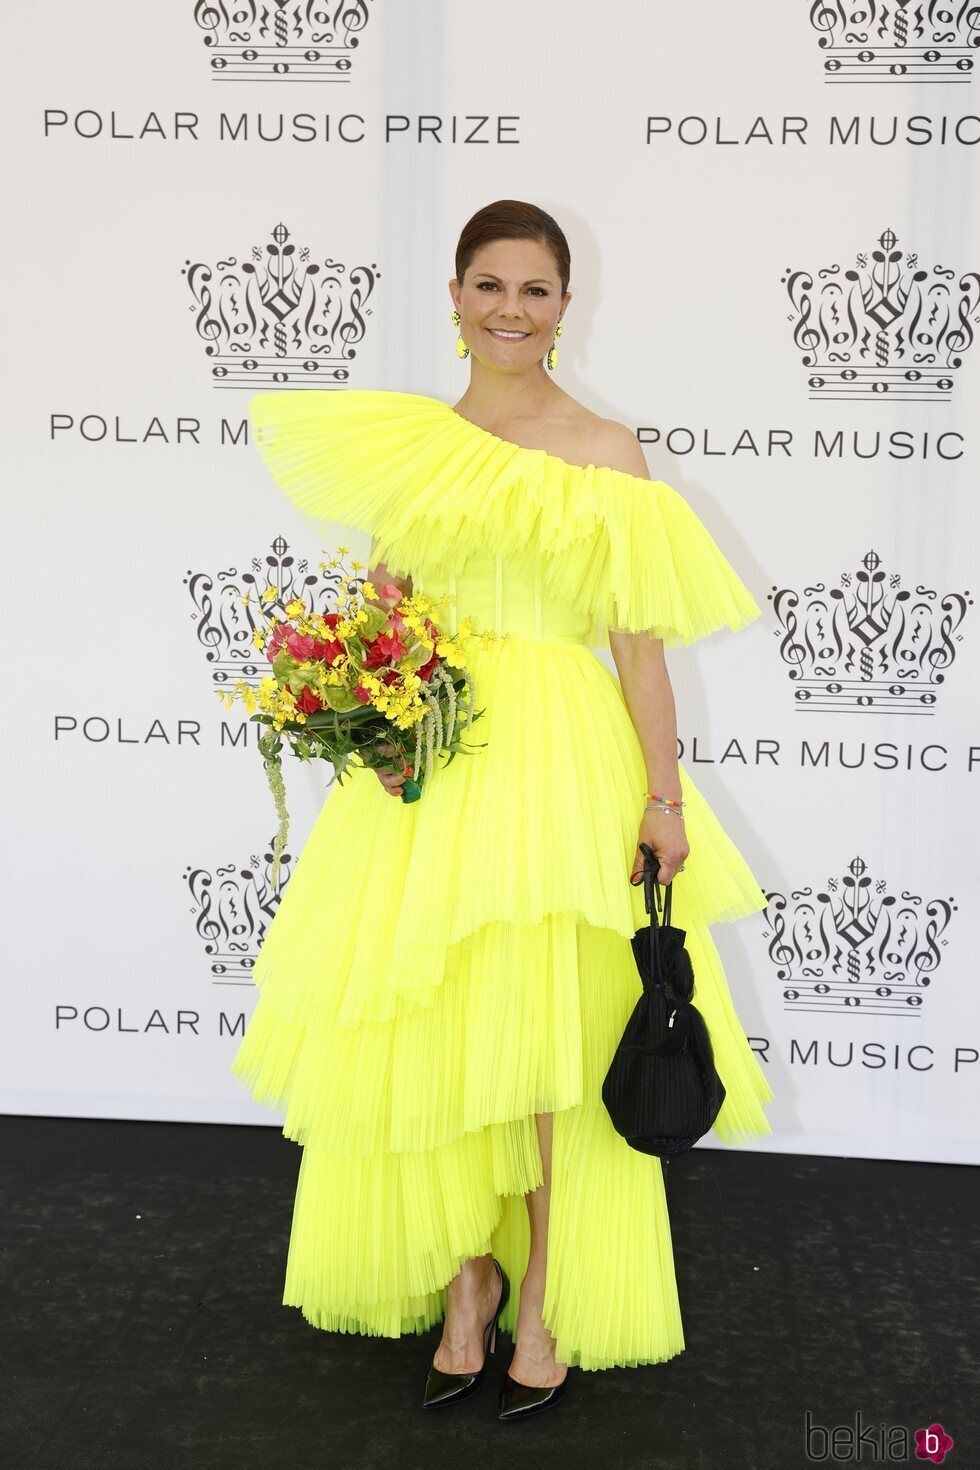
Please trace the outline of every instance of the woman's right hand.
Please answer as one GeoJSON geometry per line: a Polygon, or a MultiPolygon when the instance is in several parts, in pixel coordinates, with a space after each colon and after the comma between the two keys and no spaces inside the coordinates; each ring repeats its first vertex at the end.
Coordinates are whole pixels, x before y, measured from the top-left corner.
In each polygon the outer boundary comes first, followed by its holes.
{"type": "MultiPolygon", "coordinates": [[[[401,798],[405,776],[411,773],[411,768],[407,767],[401,772],[377,769],[376,773],[379,779],[389,794],[401,798]]],[[[385,741],[378,746],[379,752],[384,755],[394,755],[397,747],[385,741]]]]}

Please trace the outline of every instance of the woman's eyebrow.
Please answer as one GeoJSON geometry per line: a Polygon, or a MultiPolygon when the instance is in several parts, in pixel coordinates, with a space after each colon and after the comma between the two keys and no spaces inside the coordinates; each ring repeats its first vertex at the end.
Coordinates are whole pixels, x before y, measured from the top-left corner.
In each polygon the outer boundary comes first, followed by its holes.
{"type": "MultiPolygon", "coordinates": [[[[534,284],[540,284],[549,285],[552,283],[545,278],[533,278],[524,282],[525,285],[534,284]]],[[[476,272],[477,276],[482,277],[486,277],[495,280],[500,280],[502,279],[489,272],[476,272]]]]}

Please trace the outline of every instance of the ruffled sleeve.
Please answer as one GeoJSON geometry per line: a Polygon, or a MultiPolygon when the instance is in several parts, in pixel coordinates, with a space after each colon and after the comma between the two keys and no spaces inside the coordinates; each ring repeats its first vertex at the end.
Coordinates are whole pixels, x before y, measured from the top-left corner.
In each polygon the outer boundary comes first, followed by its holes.
{"type": "Polygon", "coordinates": [[[436,410],[447,406],[412,394],[367,390],[302,390],[259,392],[249,400],[248,411],[252,443],[280,489],[322,537],[327,540],[339,525],[385,536],[393,523],[399,521],[411,496],[417,468],[417,456],[427,437],[438,439],[443,417],[436,410]],[[423,404],[430,404],[430,414],[423,413],[423,404]]]}
{"type": "Polygon", "coordinates": [[[604,467],[572,465],[547,452],[515,445],[470,422],[442,401],[420,395],[377,390],[305,391],[256,393],[247,406],[256,447],[279,487],[328,542],[339,525],[365,530],[374,538],[377,557],[396,574],[438,579],[460,572],[471,555],[499,554],[530,574],[536,561],[546,596],[589,615],[588,644],[604,648],[609,631],[649,632],[670,646],[690,643],[723,626],[737,631],[760,615],[762,610],[690,505],[672,486],[604,467]]]}
{"type": "Polygon", "coordinates": [[[757,601],[685,498],[665,480],[650,480],[609,469],[587,470],[581,493],[591,507],[594,523],[590,533],[561,552],[551,583],[562,596],[588,604],[593,617],[587,641],[594,646],[605,645],[609,631],[648,632],[672,646],[689,644],[723,627],[737,632],[762,614],[757,601]]]}

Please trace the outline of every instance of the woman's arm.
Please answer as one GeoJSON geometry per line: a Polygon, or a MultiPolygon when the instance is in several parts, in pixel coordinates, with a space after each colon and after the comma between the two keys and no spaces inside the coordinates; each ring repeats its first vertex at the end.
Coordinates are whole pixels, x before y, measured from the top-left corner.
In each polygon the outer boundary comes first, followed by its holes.
{"type": "MultiPolygon", "coordinates": [[[[643,752],[649,792],[675,800],[682,798],[677,752],[676,713],[673,693],[665,661],[663,641],[646,633],[623,633],[610,630],[609,639],[623,694],[643,752]]],[[[651,803],[652,809],[645,810],[638,805],[646,800],[637,792],[638,808],[643,811],[630,875],[631,879],[642,871],[646,859],[640,848],[641,841],[650,846],[660,860],[658,879],[663,884],[668,884],[690,853],[683,819],[670,809],[658,808],[651,803]]]]}
{"type": "Polygon", "coordinates": [[[666,665],[663,641],[648,634],[621,633],[610,630],[609,641],[624,697],[644,755],[649,790],[673,800],[682,796],[677,755],[676,709],[670,678],[666,665]]]}
{"type": "MultiPolygon", "coordinates": [[[[682,798],[677,752],[676,708],[662,640],[647,632],[632,633],[609,630],[609,643],[625,700],[643,752],[649,791],[674,801],[682,798]]],[[[669,883],[689,853],[683,820],[669,810],[644,810],[630,876],[641,872],[645,860],[638,843],[646,842],[660,859],[659,882],[669,883]]],[[[623,426],[611,421],[601,463],[641,478],[650,479],[643,452],[634,434],[623,426]]],[[[643,801],[643,793],[637,793],[638,803],[643,801]]]]}

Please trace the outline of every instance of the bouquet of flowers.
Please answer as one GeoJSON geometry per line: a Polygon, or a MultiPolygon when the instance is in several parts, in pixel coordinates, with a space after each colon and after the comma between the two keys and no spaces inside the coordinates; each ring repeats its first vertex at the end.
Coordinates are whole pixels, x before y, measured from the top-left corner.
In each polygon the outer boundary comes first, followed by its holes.
{"type": "MultiPolygon", "coordinates": [[[[405,803],[419,799],[438,755],[449,751],[447,765],[459,751],[469,752],[459,739],[485,711],[475,711],[475,684],[466,664],[464,644],[471,631],[471,620],[462,619],[454,638],[446,637],[438,624],[436,604],[421,594],[408,597],[392,582],[379,589],[354,575],[364,565],[353,561],[348,575],[339,556],[319,569],[342,567],[336,612],[312,613],[298,596],[283,605],[284,620],[261,608],[264,625],[253,627],[253,643],[264,652],[273,670],[256,687],[239,678],[231,689],[216,691],[230,710],[236,698],[243,701],[251,719],[267,727],[257,740],[279,817],[271,881],[275,889],[289,822],[280,759],[284,738],[300,761],[322,758],[333,764],[340,785],[351,764],[406,774],[401,797],[405,803]]],[[[261,596],[270,605],[281,595],[272,585],[261,596]]]]}

